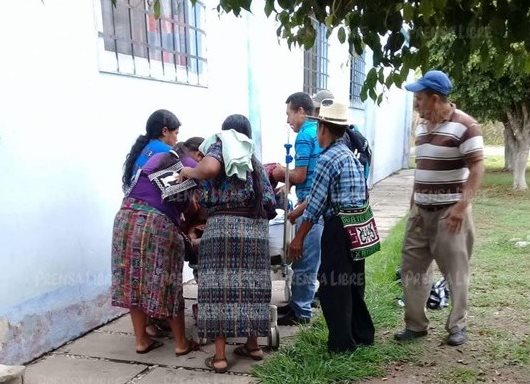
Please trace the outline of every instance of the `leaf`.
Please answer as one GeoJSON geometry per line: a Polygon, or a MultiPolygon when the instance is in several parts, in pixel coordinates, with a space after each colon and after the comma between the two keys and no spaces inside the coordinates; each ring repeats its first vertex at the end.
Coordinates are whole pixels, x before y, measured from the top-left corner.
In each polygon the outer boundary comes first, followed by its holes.
{"type": "Polygon", "coordinates": [[[376,102],[378,106],[380,105],[383,99],[383,93],[380,93],[378,97],[377,96],[377,100],[376,102]]]}
{"type": "Polygon", "coordinates": [[[269,17],[272,12],[274,9],[274,5],[275,1],[273,0],[266,0],[265,6],[264,10],[267,17],[269,17]]]}
{"type": "Polygon", "coordinates": [[[155,0],[153,4],[154,17],[157,19],[160,17],[161,13],[161,4],[160,0],[155,0]]]}
{"type": "Polygon", "coordinates": [[[405,3],[403,6],[403,17],[405,22],[409,22],[413,20],[414,14],[414,8],[412,4],[410,3],[405,3]]]}
{"type": "Polygon", "coordinates": [[[326,27],[331,28],[333,26],[334,20],[334,15],[330,15],[326,16],[326,17],[324,21],[325,26],[326,24],[326,27]]]}
{"type": "Polygon", "coordinates": [[[388,75],[385,81],[385,86],[388,88],[390,88],[392,85],[394,81],[394,72],[392,72],[392,73],[388,75]]]}
{"type": "Polygon", "coordinates": [[[375,101],[376,101],[377,97],[377,94],[374,88],[370,88],[368,92],[371,99],[375,101]]]}
{"type": "Polygon", "coordinates": [[[447,0],[434,0],[434,8],[437,10],[444,10],[447,4],[447,0]]]}
{"type": "Polygon", "coordinates": [[[382,66],[379,70],[378,75],[378,82],[381,84],[385,83],[384,82],[385,77],[384,76],[384,69],[382,66]]]}
{"type": "Polygon", "coordinates": [[[312,48],[314,44],[316,33],[314,27],[313,27],[310,22],[304,29],[303,38],[303,44],[306,50],[312,48]]]}
{"type": "Polygon", "coordinates": [[[341,44],[345,42],[346,38],[346,33],[344,27],[340,27],[338,31],[338,38],[341,44]]]}
{"type": "Polygon", "coordinates": [[[419,10],[422,15],[425,22],[428,22],[430,17],[432,16],[434,12],[433,7],[433,1],[431,0],[422,0],[419,6],[419,10]]]}
{"type": "Polygon", "coordinates": [[[371,89],[375,88],[378,78],[377,70],[374,66],[373,68],[371,68],[366,77],[365,83],[364,84],[370,89],[371,89]]]}
{"type": "Polygon", "coordinates": [[[368,91],[368,87],[365,80],[365,82],[362,87],[360,94],[360,98],[363,103],[367,98],[369,96],[367,95],[368,91]]]}
{"type": "Polygon", "coordinates": [[[291,9],[294,5],[295,0],[278,0],[278,2],[279,6],[285,10],[291,9]]]}

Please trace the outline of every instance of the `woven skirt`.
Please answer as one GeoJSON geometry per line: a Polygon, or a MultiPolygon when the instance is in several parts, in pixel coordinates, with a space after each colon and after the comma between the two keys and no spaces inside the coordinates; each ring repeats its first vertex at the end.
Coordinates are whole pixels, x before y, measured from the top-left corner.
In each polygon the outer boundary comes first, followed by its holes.
{"type": "Polygon", "coordinates": [[[136,307],[142,310],[150,317],[159,318],[175,317],[179,311],[184,309],[182,273],[184,261],[184,242],[176,226],[166,215],[138,200],[126,197],[114,220],[112,244],[112,305],[127,308],[136,307]]]}
{"type": "Polygon", "coordinates": [[[209,218],[199,247],[198,315],[199,337],[212,338],[217,336],[234,337],[265,336],[269,335],[269,307],[271,295],[270,259],[268,247],[268,221],[237,216],[219,215],[209,218]]]}

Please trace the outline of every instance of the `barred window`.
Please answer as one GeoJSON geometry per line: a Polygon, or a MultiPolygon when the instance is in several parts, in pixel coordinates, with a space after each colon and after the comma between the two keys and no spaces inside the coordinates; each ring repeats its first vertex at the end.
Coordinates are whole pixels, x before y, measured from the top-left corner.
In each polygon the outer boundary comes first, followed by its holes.
{"type": "Polygon", "coordinates": [[[304,76],[303,91],[311,95],[323,89],[327,89],[328,71],[328,43],[326,33],[327,31],[325,25],[320,24],[315,26],[316,32],[315,42],[312,48],[304,52],[304,76]]]}
{"type": "Polygon", "coordinates": [[[99,34],[103,49],[100,69],[104,71],[195,85],[206,85],[206,71],[207,67],[204,24],[205,5],[198,0],[193,6],[190,0],[160,0],[160,18],[155,18],[152,6],[152,0],[117,0],[115,8],[110,0],[100,0],[102,17],[99,34]]]}
{"type": "Polygon", "coordinates": [[[360,97],[361,92],[365,79],[365,63],[364,54],[361,56],[356,55],[351,59],[350,86],[350,90],[349,94],[352,107],[360,109],[365,109],[360,97]]]}

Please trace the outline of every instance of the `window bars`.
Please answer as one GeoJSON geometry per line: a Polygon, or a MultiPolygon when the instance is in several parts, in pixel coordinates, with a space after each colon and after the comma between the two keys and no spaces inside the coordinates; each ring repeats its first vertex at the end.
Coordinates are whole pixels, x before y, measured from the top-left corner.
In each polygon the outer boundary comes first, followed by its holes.
{"type": "Polygon", "coordinates": [[[350,76],[350,88],[349,95],[352,108],[364,109],[363,103],[360,97],[361,92],[365,79],[365,63],[364,54],[360,56],[356,55],[352,57],[351,61],[350,76]]]}
{"type": "Polygon", "coordinates": [[[320,24],[315,25],[316,33],[315,42],[312,48],[304,52],[304,76],[303,91],[311,95],[319,91],[320,90],[327,89],[328,71],[328,44],[325,25],[320,24]]]}
{"type": "Polygon", "coordinates": [[[152,9],[151,0],[117,0],[115,8],[110,0],[101,0],[102,25],[98,35],[102,39],[105,53],[103,70],[136,76],[196,85],[206,85],[206,69],[207,65],[204,24],[205,5],[198,0],[193,6],[189,0],[161,0],[160,18],[156,18],[152,9]]]}

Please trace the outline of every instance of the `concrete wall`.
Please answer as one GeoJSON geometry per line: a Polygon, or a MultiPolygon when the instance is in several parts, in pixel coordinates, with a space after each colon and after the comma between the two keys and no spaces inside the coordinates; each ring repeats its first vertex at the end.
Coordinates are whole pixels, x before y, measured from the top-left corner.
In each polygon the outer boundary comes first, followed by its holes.
{"type": "MultiPolygon", "coordinates": [[[[231,113],[243,113],[251,119],[263,162],[283,162],[283,146],[288,136],[284,101],[289,94],[302,89],[303,65],[301,50],[290,51],[276,39],[274,21],[264,19],[260,5],[251,15],[238,18],[228,15],[219,16],[214,9],[216,1],[208,0],[206,19],[208,74],[208,87],[197,87],[130,77],[101,72],[102,54],[98,31],[98,0],[36,0],[5,3],[2,10],[7,16],[0,25],[0,32],[3,54],[0,63],[0,165],[0,198],[0,245],[0,363],[14,364],[23,363],[71,339],[121,313],[109,304],[110,264],[110,246],[113,218],[122,198],[120,181],[123,161],[136,137],[144,131],[146,117],[156,109],[165,108],[174,112],[182,122],[179,139],[195,136],[206,136],[219,130],[222,120],[231,113]]],[[[347,95],[349,72],[343,68],[348,58],[339,48],[330,48],[330,90],[347,95]]],[[[376,154],[382,169],[375,174],[381,178],[402,166],[397,151],[394,158],[376,154]]],[[[372,133],[380,129],[403,130],[402,120],[377,118],[372,125],[364,124],[372,133]]],[[[360,123],[379,114],[373,106],[354,113],[360,123]]],[[[383,132],[380,139],[390,143],[375,145],[387,149],[394,139],[383,132]]]]}

